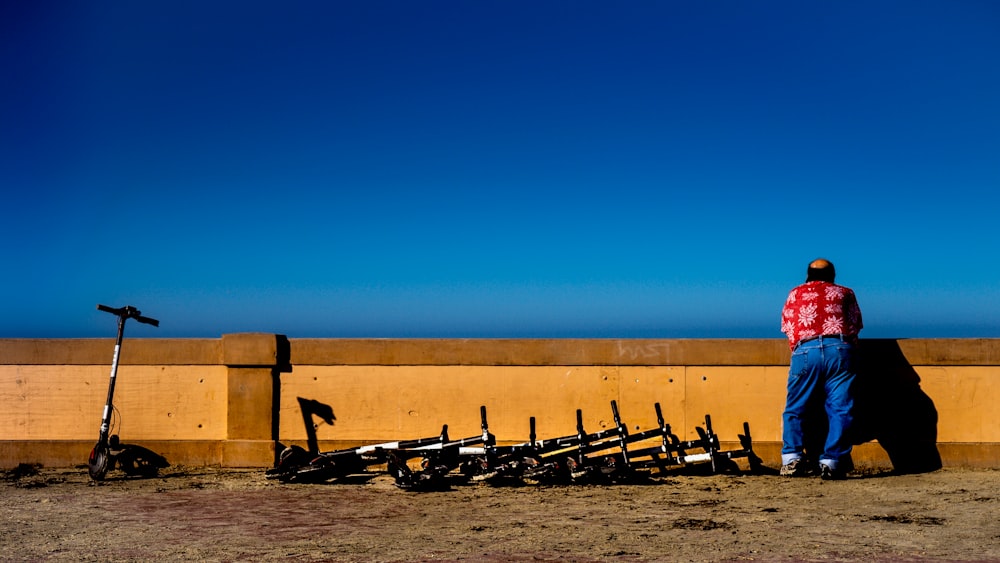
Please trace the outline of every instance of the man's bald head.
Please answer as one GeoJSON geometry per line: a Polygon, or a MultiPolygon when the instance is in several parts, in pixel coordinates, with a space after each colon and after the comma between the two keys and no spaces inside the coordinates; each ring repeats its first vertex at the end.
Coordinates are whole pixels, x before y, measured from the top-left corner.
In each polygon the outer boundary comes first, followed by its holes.
{"type": "Polygon", "coordinates": [[[835,269],[833,263],[823,258],[818,258],[810,263],[807,269],[807,281],[823,281],[833,283],[835,279],[835,269]]]}

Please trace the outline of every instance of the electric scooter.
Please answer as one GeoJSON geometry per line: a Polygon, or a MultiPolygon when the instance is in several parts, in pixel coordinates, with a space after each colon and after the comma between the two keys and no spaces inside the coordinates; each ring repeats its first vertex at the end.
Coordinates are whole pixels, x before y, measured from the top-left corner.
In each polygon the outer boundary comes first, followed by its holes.
{"type": "Polygon", "coordinates": [[[113,398],[125,324],[130,318],[142,323],[158,327],[159,321],[142,315],[135,307],[129,306],[114,308],[98,304],[96,309],[118,316],[117,336],[110,376],[110,380],[106,403],[104,408],[98,441],[91,451],[88,462],[88,471],[91,478],[96,481],[103,480],[107,472],[118,465],[129,475],[154,476],[158,469],[168,465],[163,457],[139,446],[129,446],[120,443],[118,435],[110,435],[113,407],[113,398]]]}

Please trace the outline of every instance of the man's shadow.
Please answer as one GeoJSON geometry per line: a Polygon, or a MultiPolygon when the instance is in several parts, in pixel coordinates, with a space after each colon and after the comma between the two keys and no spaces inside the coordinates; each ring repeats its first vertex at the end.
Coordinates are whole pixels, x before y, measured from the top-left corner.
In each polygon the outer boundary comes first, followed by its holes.
{"type": "MultiPolygon", "coordinates": [[[[859,372],[854,385],[855,406],[852,444],[859,445],[875,439],[887,453],[892,464],[894,473],[900,474],[929,472],[942,468],[942,462],[937,446],[937,430],[938,414],[933,402],[920,387],[920,378],[903,354],[896,339],[867,339],[860,342],[859,372]]],[[[827,430],[827,421],[821,398],[810,406],[805,424],[813,430],[806,432],[807,440],[806,449],[807,457],[816,458],[822,450],[827,430]]]]}
{"type": "Polygon", "coordinates": [[[854,443],[859,444],[876,439],[888,455],[896,473],[921,473],[941,469],[942,462],[937,446],[937,433],[938,413],[932,400],[920,387],[920,377],[909,363],[895,339],[861,340],[859,375],[855,383],[856,417],[854,443]]]}

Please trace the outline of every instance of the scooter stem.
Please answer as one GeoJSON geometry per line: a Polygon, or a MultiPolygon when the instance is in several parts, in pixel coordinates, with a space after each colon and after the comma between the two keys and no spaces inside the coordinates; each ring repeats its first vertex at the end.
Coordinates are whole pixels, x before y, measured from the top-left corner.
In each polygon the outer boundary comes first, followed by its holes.
{"type": "Polygon", "coordinates": [[[108,392],[101,423],[99,438],[99,444],[107,446],[109,437],[111,416],[113,407],[113,398],[123,336],[125,323],[127,316],[123,315],[118,315],[118,324],[117,335],[110,375],[110,380],[108,392]]]}

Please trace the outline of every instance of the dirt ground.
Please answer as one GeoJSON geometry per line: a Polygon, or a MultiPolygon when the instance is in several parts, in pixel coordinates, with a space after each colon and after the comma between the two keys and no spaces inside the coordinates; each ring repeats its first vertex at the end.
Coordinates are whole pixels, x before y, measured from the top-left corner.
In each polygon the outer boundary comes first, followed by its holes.
{"type": "Polygon", "coordinates": [[[0,559],[7,561],[112,561],[188,560],[209,561],[581,561],[819,561],[842,560],[889,561],[959,560],[1000,561],[1000,471],[946,469],[919,475],[868,474],[837,482],[772,476],[668,476],[640,485],[495,486],[466,483],[443,492],[415,492],[398,489],[387,475],[354,484],[284,484],[264,478],[264,470],[169,467],[156,478],[128,478],[113,472],[99,485],[90,481],[85,468],[52,469],[23,467],[2,474],[0,504],[0,559]]]}

